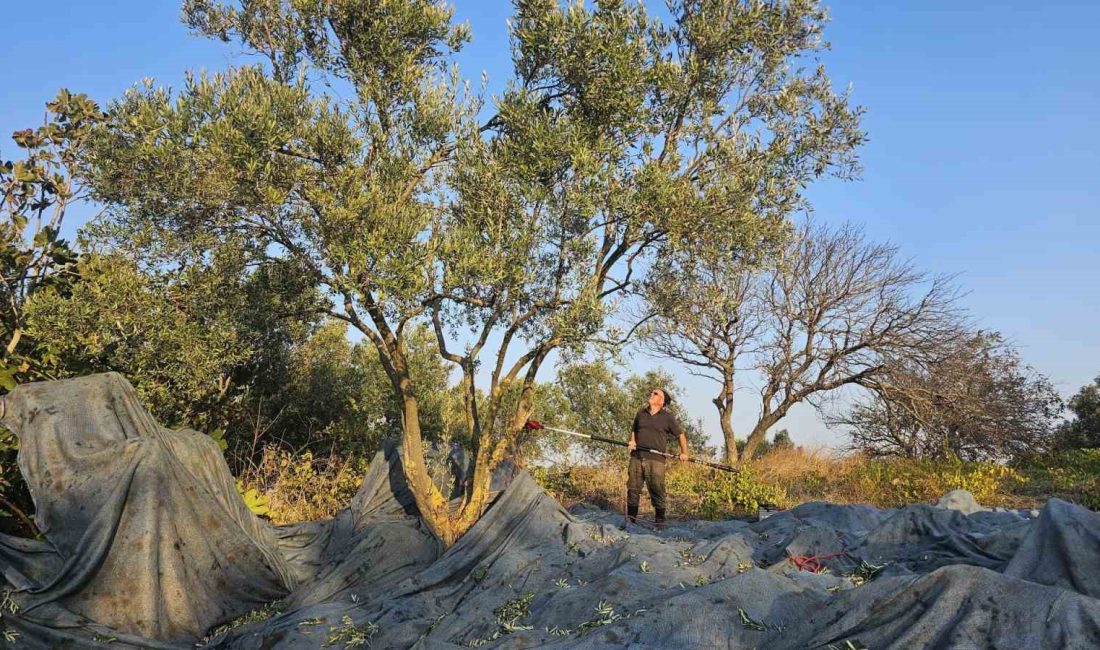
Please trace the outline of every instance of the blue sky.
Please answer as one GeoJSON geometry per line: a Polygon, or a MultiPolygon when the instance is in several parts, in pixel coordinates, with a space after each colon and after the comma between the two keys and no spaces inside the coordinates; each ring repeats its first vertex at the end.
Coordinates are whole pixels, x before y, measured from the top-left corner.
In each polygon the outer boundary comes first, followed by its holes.
{"type": "MultiPolygon", "coordinates": [[[[938,273],[958,274],[967,305],[980,325],[1001,331],[1020,347],[1025,360],[1049,377],[1065,396],[1100,374],[1100,47],[1100,3],[1087,0],[1038,2],[838,0],[826,3],[833,19],[825,33],[833,48],[822,57],[838,88],[852,83],[854,101],[868,109],[863,125],[870,138],[862,153],[864,177],[856,182],[826,181],[810,189],[817,217],[830,222],[849,220],[862,224],[873,239],[892,241],[921,268],[938,273]]],[[[0,32],[7,62],[0,70],[0,156],[15,156],[7,134],[41,122],[44,104],[62,87],[86,93],[103,104],[146,76],[178,88],[187,69],[217,69],[252,61],[237,48],[191,36],[178,19],[179,4],[168,0],[60,1],[48,4],[14,3],[3,9],[0,32]]],[[[455,1],[457,19],[470,21],[475,38],[459,59],[465,75],[476,83],[483,69],[489,74],[490,88],[499,88],[511,73],[505,22],[511,11],[508,2],[455,1]]],[[[809,409],[798,410],[783,423],[798,442],[837,444],[841,436],[825,430],[809,409]]],[[[687,407],[717,432],[708,384],[688,379],[687,407]]],[[[744,409],[734,423],[743,431],[752,418],[751,393],[743,394],[744,409]]],[[[89,211],[70,213],[69,233],[89,211]]],[[[655,365],[641,358],[638,367],[655,365]]]]}

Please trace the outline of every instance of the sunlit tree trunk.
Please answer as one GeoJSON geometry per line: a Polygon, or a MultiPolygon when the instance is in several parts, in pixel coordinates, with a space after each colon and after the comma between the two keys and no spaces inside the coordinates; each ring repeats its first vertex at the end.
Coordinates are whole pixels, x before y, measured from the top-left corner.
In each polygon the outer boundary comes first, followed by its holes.
{"type": "Polygon", "coordinates": [[[724,379],[720,395],[712,400],[719,412],[719,418],[724,440],[724,454],[726,463],[732,465],[738,463],[738,454],[735,433],[732,423],[734,388],[732,378],[728,376],[724,379]]]}

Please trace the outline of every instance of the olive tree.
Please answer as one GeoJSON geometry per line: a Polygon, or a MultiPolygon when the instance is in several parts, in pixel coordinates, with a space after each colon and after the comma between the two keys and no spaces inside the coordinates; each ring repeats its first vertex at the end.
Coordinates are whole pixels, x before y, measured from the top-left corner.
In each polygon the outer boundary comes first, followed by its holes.
{"type": "Polygon", "coordinates": [[[1069,399],[1067,405],[1074,418],[1059,427],[1058,438],[1058,446],[1065,448],[1093,448],[1100,447],[1100,377],[1097,377],[1093,382],[1084,386],[1074,395],[1069,399]]]}
{"type": "MultiPolygon", "coordinates": [[[[600,360],[591,362],[574,362],[560,368],[554,383],[561,392],[563,406],[556,412],[543,411],[540,416],[556,426],[625,442],[629,439],[630,427],[636,412],[645,405],[651,389],[660,388],[670,396],[669,409],[678,420],[687,438],[693,455],[709,455],[706,448],[707,438],[699,421],[691,417],[678,398],[685,392],[673,375],[663,369],[651,370],[641,374],[633,374],[623,377],[607,362],[600,360]]],[[[617,457],[625,459],[624,450],[606,444],[568,436],[545,435],[545,439],[558,453],[563,453],[573,446],[580,450],[587,461],[608,462],[617,457]]]]}
{"type": "Polygon", "coordinates": [[[0,160],[0,336],[0,388],[12,389],[18,378],[49,377],[53,360],[36,349],[34,341],[26,338],[26,310],[29,299],[38,291],[70,281],[75,275],[77,256],[60,234],[69,207],[87,197],[87,189],[73,173],[82,155],[89,132],[102,115],[98,106],[83,94],[75,94],[63,89],[47,106],[47,119],[44,125],[35,129],[23,129],[12,134],[12,140],[23,156],[20,160],[0,160]]]}
{"type": "Polygon", "coordinates": [[[783,230],[781,213],[744,210],[738,197],[767,189],[777,202],[796,200],[806,173],[851,161],[851,148],[863,137],[846,96],[835,94],[822,68],[804,69],[803,60],[820,48],[825,13],[813,2],[681,0],[670,3],[671,22],[650,17],[644,5],[609,0],[595,3],[517,0],[510,25],[515,76],[492,102],[462,80],[453,55],[470,36],[467,26],[452,24],[452,10],[435,0],[340,0],[295,2],[187,0],[183,19],[199,33],[233,42],[264,57],[262,64],[191,77],[178,94],[147,84],[114,101],[88,161],[88,176],[120,232],[148,233],[148,253],[167,264],[200,257],[229,242],[249,250],[251,264],[291,263],[330,298],[323,311],[357,329],[376,350],[401,413],[404,473],[428,527],[449,545],[473,524],[487,507],[491,472],[519,436],[532,408],[537,375],[556,350],[581,349],[606,333],[628,289],[643,278],[663,249],[692,247],[703,240],[741,251],[783,230]],[[419,322],[431,325],[441,355],[458,369],[474,466],[461,503],[451,504],[430,480],[422,450],[421,391],[410,369],[407,336],[419,322]],[[777,169],[803,170],[803,176],[776,173],[777,169]]]}

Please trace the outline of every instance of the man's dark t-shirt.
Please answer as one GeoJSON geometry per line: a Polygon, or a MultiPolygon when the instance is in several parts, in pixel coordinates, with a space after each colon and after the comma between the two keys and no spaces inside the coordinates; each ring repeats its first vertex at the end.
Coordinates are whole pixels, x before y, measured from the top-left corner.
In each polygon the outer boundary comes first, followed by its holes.
{"type": "MultiPolygon", "coordinates": [[[[674,416],[670,412],[663,408],[655,414],[650,414],[649,409],[644,407],[636,413],[633,424],[634,439],[638,447],[646,447],[661,451],[666,451],[669,437],[675,438],[679,436],[682,431],[674,416]]],[[[643,458],[663,459],[664,457],[636,450],[631,454],[643,458]]]]}

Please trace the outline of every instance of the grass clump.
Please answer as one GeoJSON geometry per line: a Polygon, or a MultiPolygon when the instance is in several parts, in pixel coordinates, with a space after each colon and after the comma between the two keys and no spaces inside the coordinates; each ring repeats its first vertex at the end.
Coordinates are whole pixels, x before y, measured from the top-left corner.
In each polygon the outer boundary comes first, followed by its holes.
{"type": "Polygon", "coordinates": [[[530,615],[530,605],[534,596],[534,592],[528,592],[521,597],[507,601],[493,611],[496,616],[500,634],[509,634],[516,631],[533,629],[528,625],[523,625],[520,621],[530,615]]]}
{"type": "Polygon", "coordinates": [[[269,447],[264,450],[260,461],[241,474],[238,482],[240,492],[255,494],[257,499],[262,498],[268,518],[277,525],[331,518],[348,505],[360,486],[369,464],[368,459],[336,456],[316,457],[309,451],[296,455],[275,447],[269,447]]]}

